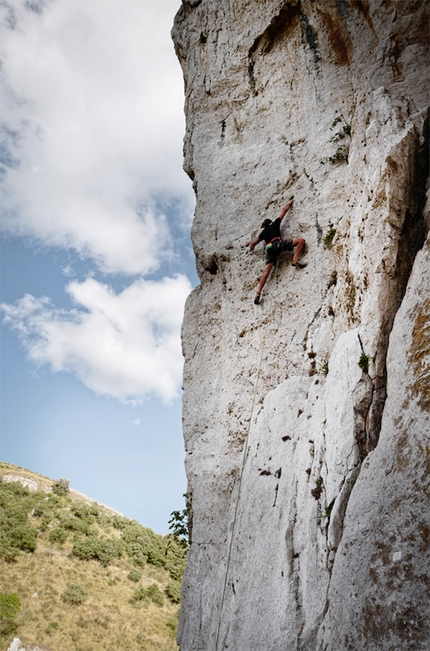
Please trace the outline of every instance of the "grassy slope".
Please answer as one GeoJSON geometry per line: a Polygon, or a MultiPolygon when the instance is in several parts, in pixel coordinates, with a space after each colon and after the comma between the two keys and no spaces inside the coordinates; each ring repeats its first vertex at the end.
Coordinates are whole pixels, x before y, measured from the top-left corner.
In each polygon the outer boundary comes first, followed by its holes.
{"type": "MultiPolygon", "coordinates": [[[[56,518],[47,525],[45,531],[41,531],[41,518],[30,514],[28,521],[39,530],[35,552],[20,552],[15,561],[9,562],[0,557],[0,593],[18,593],[22,605],[15,619],[17,631],[0,639],[5,649],[16,634],[27,645],[38,645],[45,650],[80,651],[172,651],[178,648],[175,639],[179,606],[165,596],[163,607],[146,599],[133,606],[129,601],[137,588],[145,588],[155,583],[163,593],[172,578],[164,567],[156,567],[148,563],[142,568],[143,574],[138,583],[131,581],[127,576],[134,566],[126,552],[105,567],[98,560],[81,560],[70,555],[74,541],[79,535],[72,531],[63,546],[49,542],[49,532],[59,523],[58,514],[70,510],[70,505],[78,500],[71,490],[70,496],[61,499],[61,509],[56,511],[56,518]],[[77,606],[65,602],[61,597],[69,584],[77,584],[87,592],[87,599],[77,606]]],[[[0,475],[11,474],[35,479],[39,486],[49,490],[54,482],[37,474],[6,464],[0,464],[0,475]]],[[[122,533],[108,523],[115,513],[104,507],[98,507],[104,514],[103,526],[94,525],[100,538],[120,537],[122,533]]]]}

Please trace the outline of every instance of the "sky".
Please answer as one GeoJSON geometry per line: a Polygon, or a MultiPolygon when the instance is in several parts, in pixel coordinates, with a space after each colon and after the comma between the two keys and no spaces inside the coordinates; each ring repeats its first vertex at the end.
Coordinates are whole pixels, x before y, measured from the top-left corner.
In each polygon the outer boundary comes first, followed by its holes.
{"type": "Polygon", "coordinates": [[[186,486],[181,418],[182,360],[180,330],[186,296],[198,283],[189,233],[194,209],[194,196],[190,181],[182,169],[182,142],[185,129],[182,74],[169,33],[181,0],[0,0],[1,56],[0,154],[1,210],[1,459],[56,479],[68,478],[71,487],[164,535],[172,511],[183,509],[186,486]]]}

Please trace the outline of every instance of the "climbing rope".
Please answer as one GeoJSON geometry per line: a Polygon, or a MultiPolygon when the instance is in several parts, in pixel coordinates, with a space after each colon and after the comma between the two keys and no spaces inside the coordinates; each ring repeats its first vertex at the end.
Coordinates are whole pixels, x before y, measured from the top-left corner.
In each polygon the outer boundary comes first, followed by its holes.
{"type": "MultiPolygon", "coordinates": [[[[243,475],[250,448],[248,444],[253,415],[255,404],[259,379],[265,346],[268,327],[270,319],[271,309],[273,298],[273,293],[272,291],[269,304],[267,317],[264,329],[260,356],[257,370],[257,374],[254,386],[250,415],[244,446],[242,464],[239,479],[238,490],[231,532],[226,568],[219,614],[219,618],[216,636],[215,651],[218,651],[219,638],[222,621],[222,617],[229,572],[232,551],[241,492],[243,475]]],[[[278,262],[277,258],[275,268],[274,281],[277,282],[278,262]]]]}

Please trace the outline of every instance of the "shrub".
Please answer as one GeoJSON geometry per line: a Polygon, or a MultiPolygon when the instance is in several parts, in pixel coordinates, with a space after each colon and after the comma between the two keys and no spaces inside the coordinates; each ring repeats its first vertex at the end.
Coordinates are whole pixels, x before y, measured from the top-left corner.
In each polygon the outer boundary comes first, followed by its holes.
{"type": "Polygon", "coordinates": [[[121,557],[123,552],[124,545],[122,541],[114,538],[115,539],[111,539],[103,540],[99,541],[98,553],[96,558],[102,565],[106,567],[113,559],[121,557]]]}
{"type": "Polygon", "coordinates": [[[34,495],[30,494],[29,490],[17,482],[0,482],[0,554],[8,562],[15,560],[19,553],[19,550],[32,552],[36,549],[37,543],[37,529],[29,524],[28,519],[28,514],[38,500],[34,495]]]}
{"type": "Polygon", "coordinates": [[[185,570],[187,554],[187,550],[182,542],[174,539],[169,539],[167,545],[165,563],[165,568],[169,571],[171,578],[176,580],[181,581],[185,570]]]}
{"type": "Polygon", "coordinates": [[[180,603],[181,599],[180,591],[181,583],[176,580],[171,580],[165,589],[166,594],[170,600],[174,603],[180,603]]]}
{"type": "Polygon", "coordinates": [[[96,535],[97,531],[91,524],[92,523],[84,519],[80,518],[73,515],[69,512],[61,512],[59,518],[62,527],[65,529],[89,536],[92,535],[96,535]]]}
{"type": "Polygon", "coordinates": [[[51,522],[52,518],[48,516],[44,516],[41,520],[40,524],[39,525],[39,531],[41,532],[45,532],[48,528],[51,522]]]}
{"type": "Polygon", "coordinates": [[[127,545],[127,550],[134,563],[140,565],[145,555],[147,558],[148,562],[156,566],[163,567],[165,564],[166,543],[162,537],[156,534],[150,529],[144,527],[136,522],[132,522],[123,529],[122,539],[127,545]]]}
{"type": "Polygon", "coordinates": [[[65,479],[59,479],[54,481],[53,488],[52,486],[53,493],[60,496],[68,494],[70,489],[69,488],[70,483],[69,480],[65,479]]]}
{"type": "Polygon", "coordinates": [[[163,567],[165,564],[165,550],[164,546],[159,541],[153,540],[151,545],[147,548],[148,558],[148,562],[153,565],[159,567],[163,567]]]}
{"type": "Polygon", "coordinates": [[[17,593],[12,593],[8,594],[4,593],[0,593],[0,618],[9,617],[14,617],[18,614],[20,607],[20,599],[17,593]]]}
{"type": "MultiPolygon", "coordinates": [[[[61,499],[56,495],[54,493],[50,493],[45,499],[47,503],[50,508],[58,507],[61,503],[61,499]]],[[[71,498],[67,498],[68,501],[71,498]]]]}
{"type": "Polygon", "coordinates": [[[63,528],[73,532],[77,530],[82,526],[79,520],[73,516],[68,512],[61,512],[59,515],[59,520],[63,528]]]}
{"type": "Polygon", "coordinates": [[[76,557],[82,560],[89,560],[97,558],[99,546],[99,541],[97,537],[91,536],[87,537],[87,538],[79,540],[74,543],[72,548],[71,555],[76,557]]]}
{"type": "Polygon", "coordinates": [[[33,515],[36,517],[43,517],[49,515],[53,516],[52,515],[52,513],[51,509],[48,504],[41,502],[39,502],[34,506],[33,511],[33,515]]]}
{"type": "Polygon", "coordinates": [[[172,618],[167,621],[166,622],[166,627],[170,636],[173,640],[176,638],[178,626],[178,622],[176,618],[172,618]]]}
{"type": "Polygon", "coordinates": [[[37,529],[29,524],[22,524],[17,526],[10,530],[9,536],[12,546],[17,547],[21,550],[29,552],[34,552],[37,546],[37,536],[38,534],[37,529]]]}
{"type": "Polygon", "coordinates": [[[162,607],[164,603],[164,596],[163,594],[158,587],[157,584],[153,583],[146,590],[148,598],[156,604],[162,607]]]}
{"type": "Polygon", "coordinates": [[[159,606],[162,607],[164,603],[164,596],[156,584],[154,583],[147,588],[139,588],[135,590],[132,596],[129,601],[131,604],[135,605],[139,603],[148,599],[159,606]]]}
{"type": "Polygon", "coordinates": [[[21,552],[18,548],[11,545],[9,540],[7,540],[0,532],[0,556],[2,556],[6,562],[11,563],[15,561],[21,552]]]}
{"type": "Polygon", "coordinates": [[[133,523],[131,520],[122,516],[114,516],[112,520],[112,523],[115,528],[122,531],[133,523]]]}
{"type": "Polygon", "coordinates": [[[138,543],[142,545],[146,544],[148,541],[148,530],[138,523],[134,521],[129,521],[129,524],[123,527],[122,539],[127,543],[138,543]]]}
{"type": "Polygon", "coordinates": [[[14,617],[18,614],[20,607],[20,601],[19,596],[15,593],[5,594],[7,593],[0,593],[0,636],[5,638],[10,637],[15,633],[18,627],[17,623],[14,621],[14,617]]]}
{"type": "Polygon", "coordinates": [[[0,525],[3,530],[4,531],[15,527],[27,523],[28,519],[28,515],[29,509],[24,504],[12,505],[5,505],[0,518],[0,525]]]}
{"type": "Polygon", "coordinates": [[[3,506],[9,502],[12,496],[17,497],[25,497],[30,495],[28,487],[22,486],[20,482],[6,482],[0,479],[0,506],[3,506]]]}
{"type": "Polygon", "coordinates": [[[112,518],[110,517],[106,514],[101,511],[99,511],[97,515],[97,522],[99,526],[103,528],[112,524],[112,518]]]}
{"type": "Polygon", "coordinates": [[[144,567],[148,561],[148,557],[145,553],[144,555],[142,547],[139,543],[129,543],[127,546],[127,552],[130,559],[133,564],[139,567],[144,567]]]}
{"type": "Polygon", "coordinates": [[[141,578],[143,573],[141,572],[143,571],[136,569],[138,568],[135,568],[131,569],[128,575],[128,579],[134,582],[138,582],[141,578]]]}
{"type": "Polygon", "coordinates": [[[18,628],[17,623],[12,619],[7,618],[3,619],[0,619],[0,636],[4,638],[8,638],[13,636],[16,632],[18,628]]]}
{"type": "Polygon", "coordinates": [[[323,239],[323,243],[325,248],[330,248],[332,244],[334,237],[336,234],[336,229],[332,227],[330,227],[326,233],[323,239]]]}
{"type": "Polygon", "coordinates": [[[136,605],[139,602],[143,601],[148,598],[147,597],[147,592],[145,588],[139,588],[134,591],[134,592],[129,601],[132,605],[136,605]]]}
{"type": "Polygon", "coordinates": [[[71,508],[71,513],[79,519],[90,525],[96,521],[96,517],[98,513],[97,509],[95,514],[90,506],[81,502],[73,504],[71,508]]]}
{"type": "Polygon", "coordinates": [[[82,603],[86,600],[88,596],[86,592],[83,587],[77,584],[69,584],[66,589],[61,596],[62,600],[66,603],[73,605],[78,605],[82,603]]]}
{"type": "Polygon", "coordinates": [[[89,536],[75,542],[71,551],[71,555],[83,560],[98,560],[102,565],[106,566],[115,558],[121,557],[124,545],[121,540],[116,539],[100,540],[94,536],[89,536]]]}
{"type": "Polygon", "coordinates": [[[97,502],[94,502],[87,506],[88,509],[90,514],[96,516],[97,518],[100,514],[100,508],[97,502]]]}
{"type": "Polygon", "coordinates": [[[56,543],[62,545],[67,539],[69,534],[68,533],[65,529],[61,527],[57,527],[57,528],[52,529],[49,534],[49,541],[53,543],[56,543]]]}
{"type": "Polygon", "coordinates": [[[362,353],[359,359],[358,365],[359,365],[363,372],[367,374],[369,369],[369,357],[364,353],[362,353]]]}

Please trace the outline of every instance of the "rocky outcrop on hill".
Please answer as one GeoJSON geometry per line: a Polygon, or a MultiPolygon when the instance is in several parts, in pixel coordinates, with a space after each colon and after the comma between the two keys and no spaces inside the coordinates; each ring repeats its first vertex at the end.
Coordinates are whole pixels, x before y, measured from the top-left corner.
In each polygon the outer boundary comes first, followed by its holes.
{"type": "Polygon", "coordinates": [[[38,489],[38,482],[33,479],[19,475],[11,474],[3,474],[5,475],[0,474],[3,481],[8,482],[19,482],[23,486],[28,488],[30,492],[36,492],[38,489]]]}
{"type": "Polygon", "coordinates": [[[201,284],[188,299],[183,328],[184,370],[184,429],[189,496],[193,515],[192,543],[184,583],[179,639],[182,651],[291,651],[424,651],[430,644],[428,613],[430,523],[428,474],[430,449],[430,267],[428,166],[428,2],[422,1],[324,0],[183,0],[172,33],[185,78],[185,170],[193,180],[197,200],[192,235],[201,284]],[[264,263],[261,244],[251,253],[246,245],[258,234],[262,219],[277,217],[291,194],[295,201],[283,224],[283,235],[307,239],[306,269],[292,269],[285,253],[256,307],[252,301],[264,263]]]}

